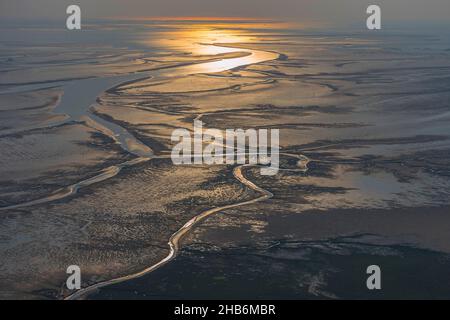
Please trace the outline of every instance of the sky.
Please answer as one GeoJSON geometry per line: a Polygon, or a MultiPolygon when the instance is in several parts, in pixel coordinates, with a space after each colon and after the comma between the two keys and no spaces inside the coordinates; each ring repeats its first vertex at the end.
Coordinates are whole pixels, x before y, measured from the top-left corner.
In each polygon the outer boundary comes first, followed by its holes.
{"type": "Polygon", "coordinates": [[[76,4],[81,7],[83,19],[89,19],[115,17],[128,17],[132,18],[141,17],[170,16],[200,16],[274,18],[297,22],[314,21],[322,21],[330,24],[355,23],[365,20],[365,10],[369,4],[377,4],[381,6],[383,19],[391,21],[448,21],[450,14],[450,0],[0,0],[0,19],[20,21],[33,20],[66,20],[66,7],[71,4],[76,4]]]}

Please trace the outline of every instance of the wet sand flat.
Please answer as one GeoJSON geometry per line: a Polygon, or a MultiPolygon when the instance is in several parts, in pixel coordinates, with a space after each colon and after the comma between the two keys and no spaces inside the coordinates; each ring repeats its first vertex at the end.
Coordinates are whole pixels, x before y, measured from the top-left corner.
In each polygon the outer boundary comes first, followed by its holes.
{"type": "MultiPolygon", "coordinates": [[[[449,266],[448,211],[450,194],[449,85],[450,57],[447,34],[377,34],[277,29],[276,22],[261,29],[259,24],[237,27],[231,23],[181,23],[173,21],[152,25],[124,24],[112,37],[76,39],[86,45],[70,51],[61,31],[35,30],[42,39],[52,38],[51,46],[27,40],[10,42],[11,46],[0,54],[0,124],[1,167],[0,192],[0,270],[1,298],[66,298],[73,294],[64,288],[66,266],[74,264],[81,266],[84,288],[135,274],[161,261],[170,253],[169,239],[195,217],[214,210],[182,235],[175,258],[152,272],[81,295],[76,298],[399,298],[405,290],[413,298],[448,298],[448,277],[443,271],[449,266]],[[203,121],[205,128],[280,129],[281,169],[276,176],[262,176],[258,167],[220,166],[175,166],[169,156],[174,143],[170,139],[174,128],[192,129],[194,119],[203,121]],[[364,291],[364,265],[379,264],[394,271],[386,276],[393,282],[384,295],[371,295],[364,291]],[[414,270],[429,265],[429,271],[413,284],[401,275],[419,276],[414,270]]],[[[94,35],[110,35],[108,22],[91,25],[94,35]]]]}

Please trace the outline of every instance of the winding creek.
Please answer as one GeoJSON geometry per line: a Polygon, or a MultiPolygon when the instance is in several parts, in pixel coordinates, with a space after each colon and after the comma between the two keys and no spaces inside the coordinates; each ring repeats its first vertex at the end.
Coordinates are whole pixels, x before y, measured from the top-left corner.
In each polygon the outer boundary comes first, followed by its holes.
{"type": "MultiPolygon", "coordinates": [[[[151,77],[158,80],[201,73],[216,73],[252,64],[278,59],[280,54],[265,51],[236,48],[225,46],[210,45],[216,50],[221,50],[225,53],[234,52],[243,52],[248,54],[240,57],[216,60],[184,66],[132,74],[99,78],[93,78],[77,80],[63,84],[64,94],[53,112],[60,114],[64,114],[68,117],[62,122],[52,124],[58,125],[72,121],[84,121],[87,125],[108,135],[116,141],[123,150],[138,157],[134,159],[105,169],[95,176],[76,183],[58,191],[53,194],[43,198],[6,207],[1,207],[0,211],[15,209],[47,203],[73,196],[79,189],[114,177],[124,168],[157,158],[170,156],[155,156],[152,150],[146,145],[135,137],[124,128],[114,123],[105,120],[97,116],[90,111],[90,106],[94,104],[98,96],[109,89],[124,83],[151,77]]],[[[176,257],[180,249],[180,240],[196,225],[211,215],[224,210],[252,204],[270,199],[274,194],[260,187],[245,177],[243,169],[252,165],[245,164],[235,167],[233,171],[234,177],[245,186],[260,194],[258,198],[209,209],[198,214],[188,221],[169,238],[168,245],[170,250],[165,258],[139,272],[98,283],[81,289],[64,298],[68,300],[84,298],[100,288],[137,278],[149,273],[168,263],[176,257]]],[[[279,153],[283,156],[298,158],[298,169],[279,169],[284,170],[307,171],[307,166],[309,159],[302,155],[296,155],[284,153],[279,153]]],[[[202,114],[196,117],[200,118],[202,114]]]]}

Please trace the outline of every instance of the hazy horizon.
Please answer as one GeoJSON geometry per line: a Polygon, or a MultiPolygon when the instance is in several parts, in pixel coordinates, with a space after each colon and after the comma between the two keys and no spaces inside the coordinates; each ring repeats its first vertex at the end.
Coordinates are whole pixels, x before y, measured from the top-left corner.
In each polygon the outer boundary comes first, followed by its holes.
{"type": "Polygon", "coordinates": [[[227,1],[205,0],[190,0],[186,1],[178,0],[131,0],[124,3],[117,0],[99,0],[93,1],[81,0],[77,1],[65,0],[55,2],[54,0],[39,0],[35,1],[21,0],[0,3],[0,18],[5,21],[56,20],[61,20],[66,18],[65,8],[72,3],[81,6],[83,19],[87,20],[111,18],[127,18],[134,19],[142,17],[243,17],[281,19],[290,21],[305,22],[321,22],[333,25],[351,24],[363,22],[366,18],[365,10],[369,4],[377,4],[381,6],[383,19],[390,22],[415,21],[445,22],[450,11],[450,2],[443,0],[433,0],[425,2],[420,0],[396,0],[392,1],[380,0],[375,2],[367,0],[344,0],[339,2],[328,0],[281,0],[277,1],[269,0],[231,0],[227,1]]]}

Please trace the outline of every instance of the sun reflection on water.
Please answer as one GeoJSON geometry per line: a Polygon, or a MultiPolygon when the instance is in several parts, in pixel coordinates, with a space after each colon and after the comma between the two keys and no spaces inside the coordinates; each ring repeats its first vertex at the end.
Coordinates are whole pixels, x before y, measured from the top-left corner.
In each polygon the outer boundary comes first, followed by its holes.
{"type": "MultiPolygon", "coordinates": [[[[162,30],[151,34],[150,39],[146,39],[146,44],[167,50],[172,52],[187,53],[197,58],[201,62],[208,58],[215,60],[190,66],[184,69],[185,72],[194,73],[204,73],[219,72],[235,68],[241,66],[260,62],[275,59],[278,55],[274,53],[250,49],[251,45],[260,42],[260,37],[256,30],[263,30],[267,27],[267,23],[253,22],[240,24],[233,21],[226,22],[222,21],[218,22],[211,22],[207,21],[197,22],[192,22],[179,21],[162,25],[162,30]]],[[[275,28],[271,25],[271,29],[275,28]]]]}

